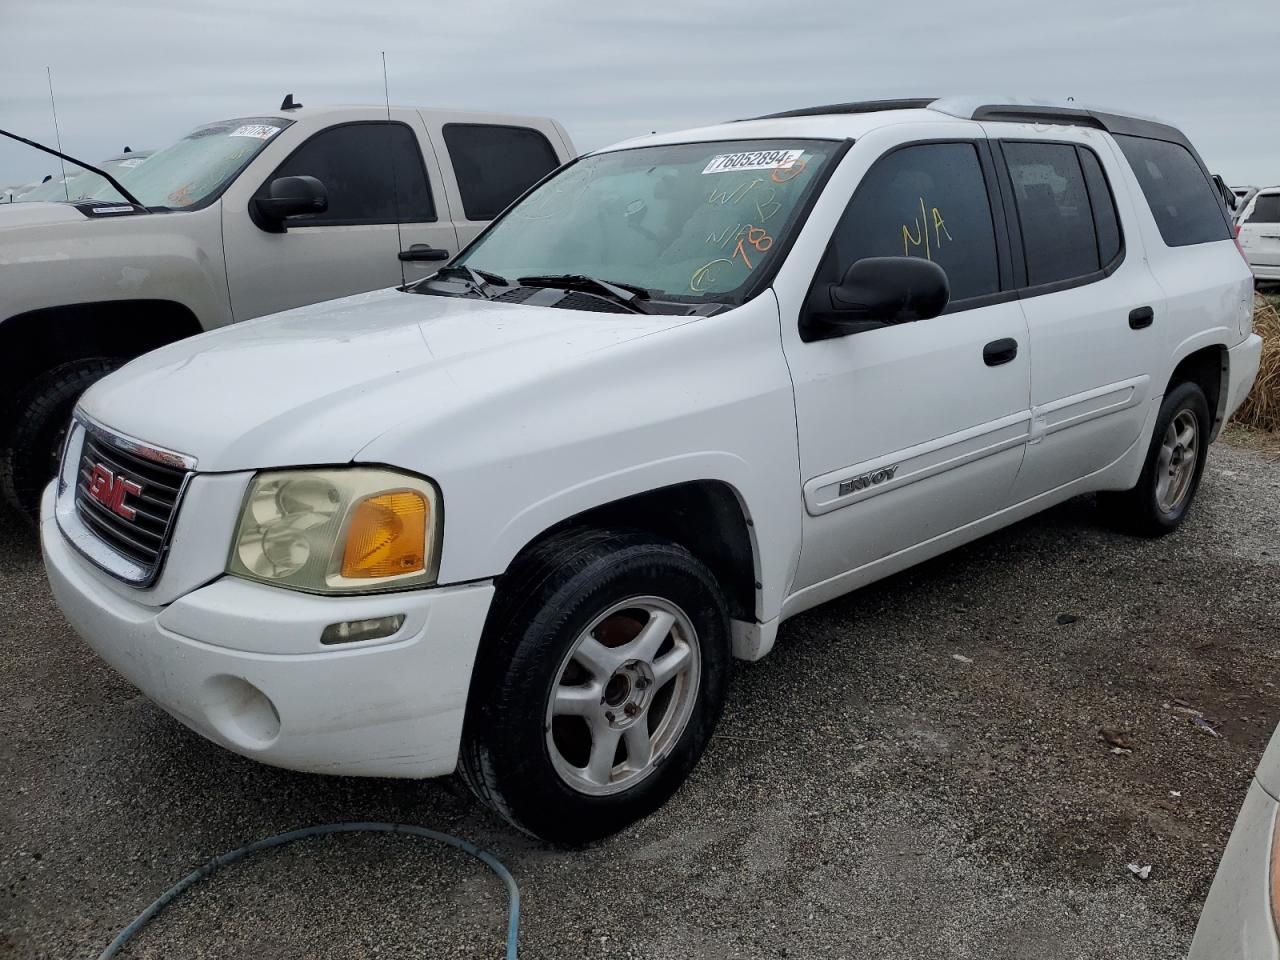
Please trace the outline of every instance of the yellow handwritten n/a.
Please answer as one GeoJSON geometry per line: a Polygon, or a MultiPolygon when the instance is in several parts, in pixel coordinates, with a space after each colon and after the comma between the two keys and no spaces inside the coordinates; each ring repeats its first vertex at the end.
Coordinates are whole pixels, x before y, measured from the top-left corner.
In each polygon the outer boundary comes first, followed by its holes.
{"type": "Polygon", "coordinates": [[[908,225],[901,226],[904,246],[904,256],[909,256],[913,247],[925,246],[925,257],[932,260],[932,249],[940,247],[943,234],[949,242],[953,239],[948,230],[945,221],[938,207],[927,207],[922,197],[918,199],[920,216],[913,219],[915,229],[914,236],[908,225]],[[930,224],[934,235],[932,245],[930,239],[930,224]]]}

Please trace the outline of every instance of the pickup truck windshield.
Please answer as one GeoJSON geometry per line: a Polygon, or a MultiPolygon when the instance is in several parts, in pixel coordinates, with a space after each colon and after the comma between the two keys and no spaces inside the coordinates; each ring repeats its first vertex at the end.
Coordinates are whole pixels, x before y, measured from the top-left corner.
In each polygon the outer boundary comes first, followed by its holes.
{"type": "MultiPolygon", "coordinates": [[[[113,174],[144,206],[180,209],[202,206],[217,195],[263,147],[292,121],[269,117],[239,119],[215,122],[198,127],[178,142],[151,155],[144,164],[113,174]]],[[[123,200],[114,188],[106,184],[92,195],[94,200],[123,200]]]]}
{"type": "Polygon", "coordinates": [[[577,275],[644,288],[655,299],[740,303],[751,275],[782,255],[825,165],[838,149],[837,142],[806,140],[757,140],[690,143],[618,150],[585,157],[549,179],[507,211],[454,263],[511,279],[528,276],[577,275]]]}
{"type": "MultiPolygon", "coordinates": [[[[96,173],[82,169],[68,173],[66,178],[57,177],[15,198],[19,202],[45,201],[80,201],[92,196],[107,185],[107,181],[96,173]]],[[[141,165],[149,154],[141,152],[136,155],[101,161],[96,166],[119,179],[123,171],[141,165]]]]}

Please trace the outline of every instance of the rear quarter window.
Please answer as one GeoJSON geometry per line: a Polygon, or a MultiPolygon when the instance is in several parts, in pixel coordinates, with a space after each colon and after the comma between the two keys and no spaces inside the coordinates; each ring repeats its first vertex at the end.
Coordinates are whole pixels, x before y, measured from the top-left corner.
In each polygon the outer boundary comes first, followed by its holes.
{"type": "Polygon", "coordinates": [[[1128,135],[1115,135],[1115,139],[1135,173],[1165,244],[1172,247],[1231,239],[1231,233],[1221,202],[1211,181],[1191,153],[1179,143],[1128,135]]]}
{"type": "Polygon", "coordinates": [[[546,137],[539,131],[523,127],[483,124],[445,124],[443,134],[455,173],[467,221],[490,221],[531,186],[560,165],[558,157],[546,137]]]}

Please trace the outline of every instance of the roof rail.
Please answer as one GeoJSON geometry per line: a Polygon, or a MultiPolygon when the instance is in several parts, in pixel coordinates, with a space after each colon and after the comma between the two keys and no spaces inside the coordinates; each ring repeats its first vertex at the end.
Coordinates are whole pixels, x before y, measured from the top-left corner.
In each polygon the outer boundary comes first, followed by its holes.
{"type": "Polygon", "coordinates": [[[910,109],[922,109],[930,106],[937,98],[906,98],[858,101],[795,109],[746,119],[757,120],[815,116],[839,114],[851,114],[910,109]]]}

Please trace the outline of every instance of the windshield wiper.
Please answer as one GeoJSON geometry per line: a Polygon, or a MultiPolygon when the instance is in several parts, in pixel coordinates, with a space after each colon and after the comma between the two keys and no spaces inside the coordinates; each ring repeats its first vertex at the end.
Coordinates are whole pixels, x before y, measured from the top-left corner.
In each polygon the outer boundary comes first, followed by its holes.
{"type": "Polygon", "coordinates": [[[427,280],[438,279],[458,279],[469,285],[472,290],[486,299],[493,299],[497,296],[492,289],[494,285],[506,287],[510,285],[509,281],[499,275],[485,271],[476,269],[466,265],[448,265],[440,269],[427,280]]]}
{"type": "Polygon", "coordinates": [[[517,281],[521,286],[536,287],[545,287],[584,292],[620,304],[637,313],[647,314],[653,312],[641,302],[650,298],[649,290],[639,286],[602,280],[580,274],[565,274],[563,275],[543,275],[520,277],[517,281]]]}
{"type": "Polygon", "coordinates": [[[5,130],[0,130],[0,134],[72,163],[101,176],[128,202],[137,207],[145,209],[144,205],[115,178],[110,173],[46,146],[5,130]]]}

